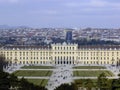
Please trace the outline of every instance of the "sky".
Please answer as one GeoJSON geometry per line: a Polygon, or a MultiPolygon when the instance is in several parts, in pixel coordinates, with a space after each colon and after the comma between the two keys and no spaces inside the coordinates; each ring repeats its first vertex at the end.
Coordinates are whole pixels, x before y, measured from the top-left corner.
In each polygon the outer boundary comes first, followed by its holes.
{"type": "Polygon", "coordinates": [[[0,0],[0,25],[20,26],[24,25],[22,26],[39,27],[60,27],[62,28],[67,27],[76,28],[89,27],[108,28],[119,28],[120,26],[120,0],[0,0]]]}

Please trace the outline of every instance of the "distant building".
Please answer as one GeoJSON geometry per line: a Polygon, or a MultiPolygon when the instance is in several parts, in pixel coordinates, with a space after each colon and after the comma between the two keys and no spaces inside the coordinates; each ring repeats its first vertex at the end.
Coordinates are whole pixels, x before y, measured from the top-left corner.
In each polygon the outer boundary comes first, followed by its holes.
{"type": "Polygon", "coordinates": [[[67,30],[66,33],[66,40],[67,42],[71,42],[72,40],[72,31],[71,30],[67,30]]]}

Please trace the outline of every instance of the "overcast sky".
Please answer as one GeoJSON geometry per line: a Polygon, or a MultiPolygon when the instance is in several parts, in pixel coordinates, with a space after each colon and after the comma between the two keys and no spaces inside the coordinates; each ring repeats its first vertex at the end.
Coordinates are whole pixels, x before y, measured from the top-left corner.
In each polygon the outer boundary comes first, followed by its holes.
{"type": "Polygon", "coordinates": [[[115,28],[119,28],[120,26],[120,0],[0,0],[0,25],[6,24],[9,25],[14,26],[18,26],[22,25],[34,27],[75,27],[102,27],[115,28]]]}

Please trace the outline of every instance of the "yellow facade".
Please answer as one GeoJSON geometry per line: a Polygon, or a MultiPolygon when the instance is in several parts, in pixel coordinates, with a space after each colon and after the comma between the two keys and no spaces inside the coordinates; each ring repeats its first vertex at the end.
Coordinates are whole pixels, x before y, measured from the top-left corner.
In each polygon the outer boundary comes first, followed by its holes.
{"type": "Polygon", "coordinates": [[[78,46],[78,44],[70,44],[65,43],[61,44],[51,44],[51,46],[44,47],[32,46],[14,46],[2,47],[0,50],[0,54],[4,55],[6,58],[10,63],[25,64],[97,64],[101,65],[106,64],[115,64],[120,63],[120,46],[78,46]]]}

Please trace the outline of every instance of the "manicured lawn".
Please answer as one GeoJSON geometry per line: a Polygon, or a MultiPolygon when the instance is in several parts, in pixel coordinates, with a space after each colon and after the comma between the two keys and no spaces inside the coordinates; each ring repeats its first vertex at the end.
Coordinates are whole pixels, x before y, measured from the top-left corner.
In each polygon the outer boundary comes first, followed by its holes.
{"type": "MultiPolygon", "coordinates": [[[[86,82],[87,79],[78,79],[74,81],[77,85],[81,85],[82,87],[81,83],[82,85],[85,81],[86,82]]],[[[93,83],[95,86],[97,83],[97,79],[90,79],[93,83]]]]}
{"type": "Polygon", "coordinates": [[[98,71],[100,70],[96,70],[94,71],[73,71],[73,75],[75,76],[82,77],[98,77],[101,73],[105,73],[107,77],[108,76],[113,76],[115,75],[111,72],[106,70],[102,70],[98,71]]]}
{"type": "Polygon", "coordinates": [[[27,79],[27,81],[32,83],[36,85],[45,86],[47,85],[48,81],[48,79],[27,79]]]}
{"type": "Polygon", "coordinates": [[[31,71],[24,70],[20,70],[13,73],[17,76],[44,76],[42,77],[47,76],[51,76],[52,72],[53,71],[42,71],[38,70],[40,71],[30,70],[31,71]]]}
{"type": "MultiPolygon", "coordinates": [[[[78,79],[74,81],[76,85],[80,86],[81,88],[83,86],[84,88],[84,85],[88,79],[78,79]]],[[[92,82],[94,87],[97,87],[97,79],[90,79],[92,82]]],[[[109,79],[109,82],[112,82],[112,79],[109,79]]],[[[95,88],[95,90],[96,90],[96,89],[95,88]]]]}
{"type": "Polygon", "coordinates": [[[74,67],[74,69],[106,69],[106,67],[102,66],[76,66],[78,67],[74,67]]]}
{"type": "Polygon", "coordinates": [[[24,69],[53,69],[55,67],[49,66],[24,66],[20,68],[24,69]]]}

